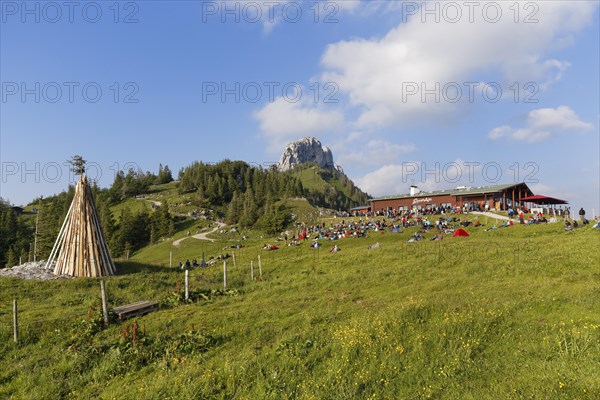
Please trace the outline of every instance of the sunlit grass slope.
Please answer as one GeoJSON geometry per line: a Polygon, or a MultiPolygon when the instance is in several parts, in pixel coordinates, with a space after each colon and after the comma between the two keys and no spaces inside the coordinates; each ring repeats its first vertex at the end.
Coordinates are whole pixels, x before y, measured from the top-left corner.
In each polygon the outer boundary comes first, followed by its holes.
{"type": "MultiPolygon", "coordinates": [[[[481,228],[468,229],[470,237],[406,243],[414,229],[401,234],[371,232],[367,239],[349,238],[336,242],[342,250],[334,254],[327,251],[334,242],[327,242],[318,250],[308,249],[308,243],[269,252],[259,250],[269,239],[249,231],[246,248],[236,250],[236,266],[228,259],[228,289],[223,291],[223,264],[190,272],[190,302],[183,300],[183,271],[167,267],[169,250],[196,257],[210,245],[190,238],[183,241],[177,251],[167,242],[142,250],[127,263],[119,262],[120,275],[105,279],[111,307],[143,299],[159,301],[161,308],[158,312],[104,329],[99,321],[99,281],[91,279],[46,282],[0,279],[0,399],[289,399],[595,399],[600,398],[600,233],[588,227],[564,233],[561,224],[542,226],[515,226],[486,232],[481,228]],[[12,298],[19,298],[21,328],[19,345],[12,344],[11,315],[12,298]],[[256,280],[250,281],[251,260],[256,280]],[[366,249],[378,241],[380,249],[366,249]],[[261,255],[262,279],[257,266],[261,255]]],[[[234,232],[220,235],[213,246],[216,251],[236,241],[234,232]]]]}

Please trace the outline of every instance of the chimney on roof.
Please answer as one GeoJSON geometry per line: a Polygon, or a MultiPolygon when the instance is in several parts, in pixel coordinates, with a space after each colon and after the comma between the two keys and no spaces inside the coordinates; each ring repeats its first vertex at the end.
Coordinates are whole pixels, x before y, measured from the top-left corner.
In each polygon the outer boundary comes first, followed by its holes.
{"type": "Polygon", "coordinates": [[[410,196],[414,196],[421,192],[420,191],[416,185],[411,185],[410,188],[410,196]]]}

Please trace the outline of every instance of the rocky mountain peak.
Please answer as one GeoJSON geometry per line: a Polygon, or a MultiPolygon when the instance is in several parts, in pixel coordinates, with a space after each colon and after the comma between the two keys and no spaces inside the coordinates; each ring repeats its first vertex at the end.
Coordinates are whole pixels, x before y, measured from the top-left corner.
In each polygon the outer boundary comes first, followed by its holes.
{"type": "Polygon", "coordinates": [[[284,150],[278,164],[278,169],[282,171],[288,170],[299,164],[310,162],[313,162],[317,164],[322,168],[334,171],[335,167],[331,150],[327,146],[323,146],[319,140],[314,137],[305,137],[305,138],[289,143],[284,150]]]}

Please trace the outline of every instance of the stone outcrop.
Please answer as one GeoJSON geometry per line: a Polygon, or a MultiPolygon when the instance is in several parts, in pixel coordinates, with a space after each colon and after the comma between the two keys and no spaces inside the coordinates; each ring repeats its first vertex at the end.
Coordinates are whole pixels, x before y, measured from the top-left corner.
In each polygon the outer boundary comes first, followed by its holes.
{"type": "Polygon", "coordinates": [[[54,263],[50,267],[45,269],[46,261],[38,261],[36,262],[28,262],[21,265],[8,268],[0,269],[0,277],[11,277],[23,279],[49,280],[60,279],[68,279],[72,276],[64,275],[54,275],[54,263]]]}
{"type": "Polygon", "coordinates": [[[307,137],[288,144],[284,150],[282,155],[278,163],[278,169],[282,171],[288,170],[299,164],[310,162],[313,162],[317,164],[322,168],[334,171],[335,167],[331,150],[326,146],[322,146],[321,142],[317,139],[313,137],[307,137]]]}

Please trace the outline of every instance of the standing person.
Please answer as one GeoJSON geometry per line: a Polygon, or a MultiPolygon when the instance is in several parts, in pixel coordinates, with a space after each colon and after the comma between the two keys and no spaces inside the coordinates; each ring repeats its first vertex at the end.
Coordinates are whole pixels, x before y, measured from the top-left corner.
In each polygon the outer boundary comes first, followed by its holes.
{"type": "Polygon", "coordinates": [[[585,211],[582,207],[579,211],[580,220],[583,222],[585,219],[585,211]]]}
{"type": "Polygon", "coordinates": [[[524,214],[523,210],[520,210],[519,215],[519,220],[520,224],[524,224],[524,214]]]}

